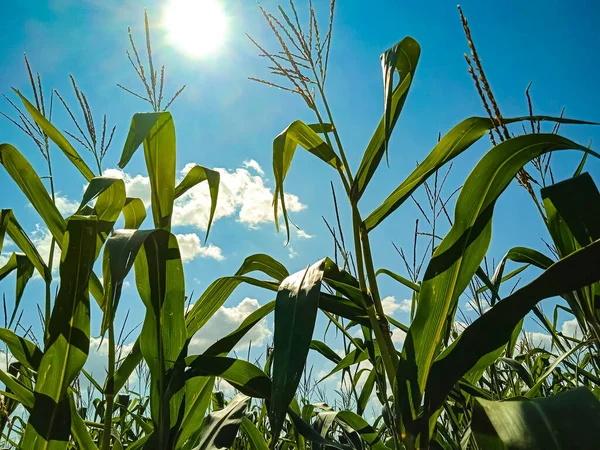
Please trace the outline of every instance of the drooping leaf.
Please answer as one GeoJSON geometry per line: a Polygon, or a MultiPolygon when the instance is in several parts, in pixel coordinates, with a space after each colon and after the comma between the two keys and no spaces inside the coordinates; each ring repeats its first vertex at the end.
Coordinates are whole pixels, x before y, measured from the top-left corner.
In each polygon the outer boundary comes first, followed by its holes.
{"type": "Polygon", "coordinates": [[[0,162],[27,198],[32,206],[38,213],[45,223],[49,230],[56,240],[61,242],[66,228],[65,221],[53,202],[36,172],[24,156],[14,147],[8,144],[0,144],[0,162]]]}
{"type": "Polygon", "coordinates": [[[211,201],[211,206],[205,240],[208,239],[209,232],[212,224],[218,200],[219,187],[220,181],[220,172],[197,165],[194,165],[188,172],[180,183],[176,186],[174,195],[176,199],[180,197],[193,187],[206,180],[208,182],[211,201]]]}
{"type": "Polygon", "coordinates": [[[274,350],[272,372],[273,384],[270,398],[269,413],[273,439],[277,441],[289,405],[294,396],[302,375],[309,350],[318,310],[321,285],[324,273],[323,267],[325,260],[321,260],[308,268],[290,276],[281,282],[277,296],[275,309],[274,350]]]}
{"type": "Polygon", "coordinates": [[[575,177],[546,187],[542,191],[542,197],[546,204],[549,200],[559,213],[579,245],[583,246],[600,238],[600,193],[588,172],[575,177]]]}
{"type": "Polygon", "coordinates": [[[62,134],[57,128],[52,125],[18,90],[14,90],[21,99],[25,107],[33,119],[43,131],[62,151],[73,164],[77,168],[87,181],[90,181],[95,176],[93,172],[75,149],[62,134]]]}
{"type": "Polygon", "coordinates": [[[175,195],[176,153],[175,127],[171,114],[167,112],[151,113],[134,114],[125,145],[118,166],[123,169],[143,142],[145,159],[150,182],[153,215],[155,227],[170,230],[172,212],[175,195]]]}
{"type": "Polygon", "coordinates": [[[426,404],[431,411],[436,411],[441,405],[450,389],[463,375],[476,366],[485,367],[494,361],[487,356],[510,341],[514,329],[540,300],[570,292],[600,280],[600,240],[599,240],[555,263],[534,280],[501,301],[467,327],[449,347],[437,358],[432,367],[427,381],[426,396],[426,404]]]}
{"type": "Polygon", "coordinates": [[[8,326],[11,327],[18,309],[27,283],[33,274],[34,266],[29,257],[21,253],[13,253],[3,267],[0,267],[0,281],[12,272],[16,270],[15,304],[9,322],[8,326]]]}
{"type": "Polygon", "coordinates": [[[381,57],[384,80],[384,114],[365,151],[351,189],[351,197],[353,201],[358,202],[375,172],[386,150],[389,137],[401,113],[413,80],[420,54],[420,46],[412,37],[406,37],[394,46],[386,51],[381,57]],[[400,75],[400,83],[393,89],[393,75],[396,70],[400,75]]]}
{"type": "Polygon", "coordinates": [[[289,127],[276,137],[273,143],[273,167],[275,182],[275,188],[273,204],[274,208],[274,218],[277,230],[279,230],[279,203],[281,203],[282,211],[286,227],[287,238],[289,241],[289,223],[285,204],[284,181],[289,170],[297,147],[299,145],[326,163],[337,169],[341,169],[343,165],[341,161],[330,146],[325,142],[307,125],[300,121],[295,121],[289,127]]]}
{"type": "MultiPolygon", "coordinates": [[[[46,225],[51,234],[56,240],[57,245],[61,248],[66,227],[66,223],[44,187],[39,177],[33,168],[22,154],[14,147],[8,144],[0,144],[0,162],[25,195],[33,207],[38,213],[46,225]]],[[[92,274],[90,282],[90,291],[101,307],[102,298],[102,286],[95,274],[92,274]]],[[[27,250],[21,249],[27,254],[27,250]]]]}
{"type": "Polygon", "coordinates": [[[1,251],[5,233],[7,233],[15,244],[29,259],[44,280],[49,280],[51,276],[49,270],[40,254],[28,236],[24,231],[15,217],[13,211],[9,209],[2,209],[0,212],[0,251],[1,251]]]}
{"type": "Polygon", "coordinates": [[[426,270],[420,292],[417,311],[405,343],[405,349],[410,352],[414,351],[418,370],[418,382],[421,393],[424,389],[430,369],[445,331],[452,320],[458,299],[479,267],[487,251],[491,237],[491,219],[496,201],[520,169],[533,158],[550,151],[569,149],[587,150],[586,148],[560,136],[552,134],[534,134],[515,137],[496,146],[483,157],[466,180],[456,203],[454,224],[450,231],[437,248],[426,270]],[[413,346],[414,350],[408,349],[406,345],[413,346]]]}
{"type": "Polygon", "coordinates": [[[80,211],[86,205],[95,199],[101,194],[109,189],[115,183],[124,185],[123,179],[108,177],[100,176],[98,177],[94,177],[87,186],[77,211],[80,211]]]}
{"type": "Polygon", "coordinates": [[[530,400],[491,401],[477,398],[474,405],[472,429],[479,447],[487,449],[528,450],[541,449],[548,450],[591,449],[596,447],[600,439],[600,430],[597,425],[600,414],[600,404],[593,394],[585,388],[578,388],[546,398],[530,400]]]}
{"type": "Polygon", "coordinates": [[[141,199],[137,198],[133,198],[127,197],[122,212],[125,221],[124,228],[127,229],[139,229],[146,217],[146,209],[144,204],[141,199]]]}
{"type": "Polygon", "coordinates": [[[88,285],[96,254],[97,221],[95,217],[72,216],[67,223],[60,266],[60,275],[61,283],[49,323],[44,353],[40,363],[35,390],[35,400],[22,443],[24,448],[34,449],[61,448],[66,449],[70,435],[71,422],[69,401],[67,390],[85,363],[89,351],[90,331],[90,310],[88,285]]]}
{"type": "Polygon", "coordinates": [[[8,348],[12,356],[17,359],[17,361],[27,368],[37,372],[39,369],[43,353],[34,343],[24,338],[17,335],[9,329],[4,328],[0,328],[0,339],[8,348]]]}

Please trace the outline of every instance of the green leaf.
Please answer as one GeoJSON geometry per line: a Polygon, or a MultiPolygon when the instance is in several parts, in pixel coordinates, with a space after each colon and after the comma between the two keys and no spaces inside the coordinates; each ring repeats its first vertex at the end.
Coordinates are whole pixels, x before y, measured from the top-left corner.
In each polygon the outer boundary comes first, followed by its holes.
{"type": "Polygon", "coordinates": [[[25,107],[31,116],[43,131],[62,151],[73,164],[89,182],[95,175],[75,149],[62,134],[17,90],[15,88],[15,91],[22,101],[25,107]]]}
{"type": "Polygon", "coordinates": [[[600,238],[600,193],[588,172],[555,184],[542,189],[542,196],[544,203],[551,202],[562,218],[580,246],[584,246],[600,238]]]}
{"type": "Polygon", "coordinates": [[[172,377],[170,381],[169,394],[176,392],[184,381],[198,376],[207,377],[217,376],[226,381],[242,393],[251,397],[268,399],[271,391],[271,380],[260,368],[246,361],[227,357],[202,355],[186,357],[185,363],[188,368],[184,373],[178,374],[178,377],[172,377]]]}
{"type": "Polygon", "coordinates": [[[301,121],[295,121],[276,137],[273,143],[273,167],[275,182],[275,188],[273,204],[274,208],[274,218],[277,230],[279,232],[279,213],[278,208],[281,201],[282,212],[285,222],[288,242],[289,240],[289,222],[287,212],[285,205],[285,197],[283,184],[292,162],[297,146],[299,145],[326,163],[337,169],[341,169],[343,164],[330,146],[319,137],[315,131],[301,121]]]}
{"type": "Polygon", "coordinates": [[[156,438],[160,449],[168,443],[171,420],[175,420],[179,412],[183,391],[172,395],[171,399],[165,396],[166,387],[165,374],[172,368],[179,357],[187,338],[184,310],[185,296],[185,287],[182,263],[176,237],[166,230],[155,230],[146,236],[134,262],[136,283],[139,294],[146,308],[146,313],[140,336],[140,349],[150,371],[151,379],[150,410],[155,427],[156,438]]]}
{"type": "Polygon", "coordinates": [[[29,259],[44,280],[49,280],[51,277],[50,272],[44,261],[38,251],[20,225],[14,215],[12,210],[8,209],[2,209],[0,213],[0,252],[1,250],[5,233],[7,233],[15,244],[29,259]]]}
{"type": "Polygon", "coordinates": [[[538,393],[541,387],[545,381],[564,360],[570,356],[575,352],[579,350],[587,344],[582,342],[555,358],[543,374],[538,377],[535,383],[525,395],[526,398],[534,398],[538,393]]]}
{"type": "Polygon", "coordinates": [[[477,398],[474,403],[472,429],[480,448],[491,449],[530,450],[539,449],[550,450],[585,449],[595,448],[600,439],[600,430],[597,425],[600,415],[600,404],[593,394],[584,388],[578,388],[546,398],[531,400],[490,401],[477,398]]]}
{"type": "Polygon", "coordinates": [[[98,450],[98,448],[95,444],[90,435],[89,430],[77,410],[74,400],[74,396],[72,392],[69,396],[69,403],[71,418],[71,431],[74,439],[77,444],[79,449],[84,450],[98,450]]]}
{"type": "Polygon", "coordinates": [[[289,276],[289,273],[285,266],[270,256],[265,254],[255,254],[246,258],[240,268],[236,273],[238,276],[247,274],[256,271],[260,271],[276,280],[280,282],[289,276]]]}
{"type": "Polygon", "coordinates": [[[201,423],[205,416],[209,406],[214,386],[215,377],[196,377],[185,381],[185,411],[179,427],[179,436],[177,440],[176,448],[184,448],[184,446],[189,439],[194,442],[198,440],[193,438],[199,433],[198,423],[201,423]]]}
{"type": "Polygon", "coordinates": [[[457,304],[458,298],[467,286],[486,254],[491,238],[491,219],[496,201],[518,172],[528,161],[547,152],[568,149],[584,150],[586,148],[555,134],[531,134],[517,137],[506,141],[496,146],[483,157],[466,180],[456,203],[454,223],[450,231],[437,248],[426,270],[421,288],[417,310],[405,343],[405,348],[409,354],[414,350],[418,371],[418,382],[421,394],[423,392],[430,369],[448,325],[452,320],[457,304]]]}
{"type": "Polygon", "coordinates": [[[11,327],[20,304],[25,287],[27,283],[33,274],[34,266],[30,259],[25,254],[19,253],[13,253],[7,262],[0,269],[0,281],[12,272],[16,270],[16,278],[15,301],[14,307],[9,322],[8,327],[11,327]]]}
{"type": "Polygon", "coordinates": [[[384,154],[387,150],[387,144],[390,135],[401,113],[413,80],[421,50],[419,44],[412,37],[406,37],[381,55],[384,82],[384,114],[364,153],[351,190],[351,197],[354,202],[358,202],[375,172],[384,154]],[[400,76],[400,82],[392,92],[393,82],[393,75],[396,70],[400,76]]]}
{"type": "Polygon", "coordinates": [[[22,443],[24,448],[33,449],[66,448],[70,435],[70,409],[67,389],[80,372],[88,356],[90,335],[90,310],[88,285],[96,254],[96,245],[97,221],[95,217],[88,218],[74,216],[69,219],[64,239],[60,268],[60,286],[49,323],[44,354],[41,360],[35,387],[35,400],[22,443]]]}
{"type": "Polygon", "coordinates": [[[122,212],[125,222],[124,229],[139,229],[146,217],[146,209],[144,204],[141,199],[137,198],[131,198],[127,197],[122,212]]]}
{"type": "Polygon", "coordinates": [[[308,354],[318,310],[321,285],[324,273],[323,267],[326,260],[322,260],[304,270],[296,273],[283,280],[277,294],[274,323],[274,349],[272,373],[273,381],[269,409],[269,414],[272,430],[273,440],[277,440],[283,424],[288,407],[294,396],[302,375],[308,354]]]}
{"type": "Polygon", "coordinates": [[[321,341],[316,340],[312,340],[310,344],[310,349],[315,350],[330,361],[334,363],[334,364],[338,364],[342,359],[336,352],[331,349],[328,345],[321,341]]]}
{"type": "MultiPolygon", "coordinates": [[[[0,163],[4,166],[8,173],[28,199],[31,205],[38,213],[55,239],[58,246],[62,248],[64,234],[66,227],[65,221],[48,194],[36,172],[23,155],[14,147],[8,144],[0,144],[0,163]]],[[[97,301],[100,306],[102,306],[102,285],[93,273],[90,282],[90,291],[97,301]]],[[[22,250],[27,254],[26,250],[22,250]]]]}
{"type": "Polygon", "coordinates": [[[600,274],[597,269],[600,259],[600,240],[599,240],[555,263],[533,281],[515,292],[501,301],[466,328],[463,332],[437,359],[433,365],[427,382],[426,401],[430,411],[436,411],[442,404],[447,394],[457,381],[474,366],[484,366],[492,363],[488,355],[509,342],[514,329],[540,300],[567,293],[600,280],[600,274]]]}
{"type": "MultiPolygon", "coordinates": [[[[285,269],[280,263],[265,255],[254,255],[246,259],[235,276],[224,277],[216,280],[207,288],[186,315],[186,326],[189,339],[203,327],[225,302],[240,284],[245,283],[273,291],[277,290],[279,283],[259,280],[251,277],[243,276],[247,273],[258,270],[262,271],[268,275],[279,273],[285,269]]],[[[142,359],[138,340],[118,369],[115,376],[114,383],[116,392],[122,388],[131,374],[135,369],[142,359]]]]}
{"type": "Polygon", "coordinates": [[[184,178],[175,189],[175,200],[186,193],[189,189],[206,180],[208,182],[211,200],[211,207],[205,240],[207,240],[216,209],[218,198],[220,179],[220,172],[212,170],[196,165],[191,168],[184,178]]]}
{"type": "Polygon", "coordinates": [[[78,209],[79,212],[86,205],[95,199],[101,194],[106,191],[114,184],[122,184],[124,190],[124,183],[122,179],[101,176],[99,177],[94,177],[87,186],[78,209]]]}
{"type": "Polygon", "coordinates": [[[246,417],[242,417],[241,429],[248,439],[248,441],[254,450],[270,450],[264,438],[263,433],[261,433],[253,422],[246,417]]]}
{"type": "Polygon", "coordinates": [[[210,346],[204,353],[205,355],[222,356],[227,355],[254,326],[263,319],[275,309],[275,301],[271,301],[250,314],[248,315],[236,329],[210,346]]]}
{"type": "Polygon", "coordinates": [[[365,419],[353,412],[348,410],[347,410],[337,412],[333,411],[326,411],[319,414],[325,416],[334,416],[334,420],[342,426],[347,431],[352,431],[357,432],[360,436],[369,446],[372,450],[389,450],[387,446],[382,442],[377,431],[367,423],[365,419]]]}
{"type": "Polygon", "coordinates": [[[382,274],[388,276],[396,281],[409,288],[416,292],[420,292],[420,286],[417,284],[395,273],[384,268],[381,268],[376,271],[376,277],[382,274]]]}
{"type": "Polygon", "coordinates": [[[319,380],[320,383],[332,375],[344,369],[352,366],[361,362],[368,360],[369,356],[367,351],[360,349],[355,349],[345,355],[330,372],[319,380]]]}
{"type": "MultiPolygon", "coordinates": [[[[407,178],[390,194],[386,200],[364,220],[367,231],[371,231],[408,199],[414,191],[426,181],[432,174],[454,158],[469,148],[495,126],[489,118],[471,117],[461,122],[453,128],[444,136],[427,156],[407,178]]],[[[542,120],[571,124],[592,124],[588,122],[543,116],[536,116],[535,118],[523,117],[504,119],[507,124],[531,119],[542,120]]]]}
{"type": "Polygon", "coordinates": [[[199,445],[194,448],[194,450],[209,450],[228,449],[232,446],[240,426],[246,410],[251,398],[238,393],[229,403],[226,408],[212,413],[207,416],[202,423],[199,445]]]}
{"type": "Polygon", "coordinates": [[[64,219],[56,207],[36,172],[24,156],[14,147],[8,144],[0,144],[0,162],[5,168],[8,173],[28,199],[31,205],[38,213],[56,240],[61,243],[66,228],[64,219]]]}
{"type": "Polygon", "coordinates": [[[17,335],[9,329],[4,328],[0,328],[0,340],[6,344],[12,356],[24,366],[31,370],[38,372],[43,355],[41,350],[32,342],[24,338],[17,335]]]}
{"type": "Polygon", "coordinates": [[[126,142],[118,165],[122,170],[127,164],[139,146],[143,143],[145,159],[150,182],[153,215],[155,227],[170,230],[175,195],[176,151],[175,128],[171,114],[166,112],[148,113],[137,114],[133,116],[126,142]]]}

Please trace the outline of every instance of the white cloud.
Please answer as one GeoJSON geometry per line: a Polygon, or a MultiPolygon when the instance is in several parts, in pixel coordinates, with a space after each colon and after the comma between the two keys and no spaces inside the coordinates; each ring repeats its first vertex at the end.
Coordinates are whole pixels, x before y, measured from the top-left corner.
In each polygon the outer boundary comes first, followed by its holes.
{"type": "Polygon", "coordinates": [[[584,337],[581,329],[576,318],[563,322],[561,327],[561,331],[563,335],[575,338],[580,340],[584,337]]]}
{"type": "Polygon", "coordinates": [[[115,178],[123,179],[125,183],[127,196],[140,198],[147,208],[151,205],[150,185],[149,178],[141,175],[140,174],[133,176],[119,169],[114,168],[112,169],[107,169],[103,172],[103,176],[115,178]]]}
{"type": "Polygon", "coordinates": [[[314,236],[308,234],[304,231],[300,229],[297,229],[297,237],[303,239],[310,239],[314,236]]]}
{"type": "MultiPolygon", "coordinates": [[[[220,174],[219,197],[213,220],[237,215],[238,221],[246,224],[252,228],[256,228],[259,224],[273,222],[273,191],[265,185],[264,173],[256,161],[250,160],[243,163],[244,167],[229,171],[223,168],[215,168],[220,174]],[[252,174],[247,168],[254,170],[258,175],[252,174]]],[[[211,204],[210,191],[207,183],[203,182],[190,189],[175,202],[173,214],[173,226],[192,226],[204,231],[207,228],[211,204]]],[[[149,178],[141,175],[133,176],[118,169],[108,169],[104,172],[105,176],[120,178],[125,181],[127,194],[131,197],[139,197],[148,208],[150,204],[150,187],[149,178]]],[[[296,195],[285,194],[286,207],[289,212],[297,212],[306,208],[296,195]]],[[[194,164],[188,163],[180,172],[183,177],[190,171],[194,164]]]]}
{"type": "Polygon", "coordinates": [[[393,315],[393,314],[396,310],[400,308],[400,305],[396,303],[395,297],[391,296],[389,296],[384,298],[381,302],[384,312],[388,315],[393,315]]]}
{"type": "Polygon", "coordinates": [[[251,160],[247,160],[243,162],[243,167],[248,169],[252,169],[261,176],[264,176],[264,172],[260,165],[259,165],[257,161],[256,161],[252,159],[251,160]]]}
{"type": "Polygon", "coordinates": [[[289,246],[288,247],[288,254],[290,259],[294,259],[298,254],[298,253],[293,247],[289,246]]]}
{"type": "MultiPolygon", "coordinates": [[[[219,196],[214,218],[215,221],[223,217],[237,216],[238,220],[254,228],[263,223],[273,222],[273,210],[272,206],[273,194],[272,190],[265,186],[263,177],[254,175],[244,168],[237,168],[233,173],[221,168],[215,168],[221,174],[219,196]]],[[[201,183],[188,191],[176,201],[173,216],[173,225],[190,225],[202,230],[207,228],[211,202],[207,183],[201,183]]],[[[296,212],[306,208],[295,195],[285,194],[287,211],[296,212]]],[[[190,170],[193,164],[187,164],[180,174],[184,175],[190,170]]]]}
{"type": "MultiPolygon", "coordinates": [[[[199,332],[195,334],[190,343],[189,350],[189,355],[198,354],[202,352],[215,342],[237,328],[242,321],[250,314],[258,309],[260,305],[256,299],[246,298],[236,306],[230,307],[222,306],[209,320],[202,328],[199,332]]],[[[244,336],[235,348],[237,350],[247,349],[250,341],[252,342],[252,347],[261,347],[272,334],[268,326],[266,319],[262,319],[244,336]]]]}
{"type": "Polygon", "coordinates": [[[406,333],[403,331],[399,329],[394,329],[392,333],[392,342],[399,344],[403,344],[406,337],[406,333]]]}
{"type": "Polygon", "coordinates": [[[203,258],[211,258],[221,262],[224,258],[221,248],[211,244],[202,247],[200,239],[197,234],[193,233],[189,234],[177,234],[176,237],[178,241],[182,259],[185,262],[190,261],[198,257],[203,258]]]}
{"type": "Polygon", "coordinates": [[[541,348],[546,350],[550,350],[552,342],[552,337],[548,334],[540,332],[528,332],[524,332],[526,342],[532,347],[541,348]]]}
{"type": "Polygon", "coordinates": [[[65,196],[56,195],[55,200],[56,207],[63,216],[70,216],[75,213],[78,209],[80,203],[72,201],[65,196]]]}
{"type": "Polygon", "coordinates": [[[401,303],[397,303],[397,302],[394,296],[388,296],[382,300],[382,304],[384,311],[387,315],[392,315],[398,310],[410,313],[411,310],[412,300],[408,299],[404,299],[401,303]]]}

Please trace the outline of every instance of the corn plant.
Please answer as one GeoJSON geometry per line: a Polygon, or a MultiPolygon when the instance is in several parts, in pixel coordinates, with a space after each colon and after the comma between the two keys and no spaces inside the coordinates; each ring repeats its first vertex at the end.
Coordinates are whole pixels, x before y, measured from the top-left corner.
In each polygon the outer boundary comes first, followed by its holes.
{"type": "Polygon", "coordinates": [[[14,360],[0,375],[4,386],[0,427],[6,447],[29,449],[276,449],[553,448],[594,448],[598,439],[600,364],[598,360],[600,261],[600,195],[591,176],[583,171],[587,157],[599,154],[558,134],[560,124],[586,123],[561,117],[534,116],[503,118],[483,70],[466,21],[461,13],[471,52],[469,70],[488,116],[464,119],[444,135],[404,181],[377,207],[366,206],[363,197],[388,152],[393,151],[390,139],[416,76],[421,49],[417,41],[408,36],[383,53],[384,111],[356,170],[352,170],[325,94],[335,6],[331,1],[327,31],[322,34],[314,7],[309,3],[309,27],[302,27],[295,5],[274,15],[260,9],[282,48],[273,54],[254,41],[275,75],[287,81],[254,80],[298,94],[316,116],[313,124],[295,121],[273,140],[274,223],[282,217],[288,239],[292,224],[285,206],[284,183],[297,148],[303,148],[335,170],[350,210],[351,233],[344,232],[332,183],[336,227],[330,227],[335,252],[291,275],[282,263],[265,254],[248,255],[235,274],[215,280],[187,309],[184,269],[177,240],[171,230],[174,200],[206,180],[212,198],[206,234],[208,238],[219,194],[219,173],[197,164],[177,183],[174,118],[167,110],[182,88],[167,102],[163,101],[164,66],[158,73],[153,62],[148,21],[145,15],[147,66],[143,64],[130,32],[130,59],[146,94],[119,86],[149,104],[152,112],[134,114],[118,165],[124,169],[142,147],[151,189],[151,220],[141,199],[128,197],[123,180],[102,176],[102,162],[113,137],[104,115],[99,136],[88,101],[76,82],[72,82],[85,124],[78,120],[62,96],[52,91],[66,108],[77,131],[61,133],[43,99],[41,81],[27,65],[34,94],[31,101],[18,90],[13,122],[29,135],[48,163],[49,187],[21,151],[9,144],[0,144],[0,163],[46,225],[61,256],[56,280],[51,259],[44,260],[10,209],[3,209],[0,218],[0,250],[7,234],[19,249],[0,270],[0,279],[16,272],[15,304],[0,334],[14,360]],[[495,203],[514,178],[528,191],[547,227],[551,257],[527,247],[510,248],[491,272],[487,262],[495,203]],[[375,266],[370,234],[409,200],[415,201],[422,186],[429,206],[419,207],[430,229],[416,227],[412,267],[400,248],[409,276],[375,266]],[[262,288],[276,296],[198,356],[188,354],[189,343],[242,283],[262,288]],[[76,214],[64,218],[56,207],[50,151],[64,154],[87,185],[76,214]],[[145,316],[131,351],[122,356],[123,332],[114,329],[125,279],[132,271],[145,316]],[[306,361],[311,350],[329,359],[349,383],[338,404],[330,404],[322,392],[314,402],[315,389],[306,361]],[[488,134],[492,146],[457,191],[444,199],[441,193],[447,176],[440,171],[488,134]],[[385,274],[414,292],[410,324],[400,323],[384,311],[377,279],[385,274]],[[35,271],[46,284],[41,340],[21,326],[20,302],[35,271]],[[255,363],[230,355],[243,337],[272,312],[275,325],[273,346],[255,363]],[[96,380],[83,369],[90,350],[91,299],[102,313],[101,336],[109,342],[106,380],[96,380]],[[557,329],[558,308],[549,318],[539,305],[542,300],[560,295],[582,331],[582,337],[566,336],[557,329]],[[564,149],[584,153],[572,177],[555,184],[550,165],[551,153],[564,149]],[[552,337],[548,350],[520,338],[523,320],[531,312],[552,337]],[[320,313],[344,341],[343,356],[313,334],[320,313]],[[476,306],[477,318],[459,329],[456,322],[460,300],[466,297],[476,306]],[[507,286],[532,265],[542,272],[524,287],[507,286]],[[371,418],[365,413],[371,399],[380,403],[382,412],[371,418]],[[218,388],[222,380],[235,388],[236,395],[227,399],[218,388]],[[397,348],[390,335],[397,330],[407,333],[403,346],[397,348]],[[423,235],[429,239],[418,263],[417,242],[423,235]],[[129,388],[128,381],[134,374],[140,380],[138,392],[129,388]],[[529,125],[519,137],[510,131],[516,124],[529,125]],[[551,133],[541,133],[542,121],[555,124],[551,133]],[[448,219],[448,232],[438,222],[441,213],[448,219]],[[452,218],[448,203],[458,191],[452,218]],[[89,166],[83,155],[93,155],[94,170],[89,166]],[[80,386],[84,379],[91,385],[86,394],[80,386]],[[55,297],[51,290],[52,281],[59,282],[55,297]],[[533,185],[543,185],[539,199],[533,185]],[[511,263],[522,264],[505,275],[511,263]],[[27,413],[15,415],[19,406],[27,413]]]}

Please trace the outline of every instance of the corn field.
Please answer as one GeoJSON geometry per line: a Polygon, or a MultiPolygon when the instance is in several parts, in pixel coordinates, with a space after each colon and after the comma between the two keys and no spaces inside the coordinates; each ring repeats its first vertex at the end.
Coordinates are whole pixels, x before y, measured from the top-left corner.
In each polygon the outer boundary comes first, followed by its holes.
{"type": "Polygon", "coordinates": [[[13,359],[5,370],[1,370],[0,447],[9,449],[154,450],[249,449],[376,449],[597,449],[600,445],[600,240],[600,192],[584,164],[600,154],[561,135],[568,126],[592,127],[592,122],[535,115],[531,106],[522,117],[504,117],[492,92],[466,20],[460,11],[469,49],[466,68],[487,115],[465,118],[443,135],[405,180],[375,206],[362,200],[389,153],[396,150],[389,142],[418,73],[421,46],[407,35],[382,54],[384,111],[356,169],[351,167],[327,97],[326,84],[336,2],[331,2],[329,20],[321,26],[311,5],[304,26],[293,4],[272,13],[259,8],[281,48],[272,52],[250,37],[271,71],[274,79],[250,79],[300,97],[314,116],[312,124],[290,117],[287,129],[273,131],[272,159],[274,184],[273,213],[277,229],[289,235],[293,224],[287,212],[284,184],[297,150],[307,151],[317,164],[328,166],[342,192],[331,184],[334,206],[328,223],[334,251],[319,261],[304,261],[307,268],[291,275],[282,262],[262,253],[246,256],[236,273],[214,280],[204,291],[190,299],[178,241],[171,230],[175,200],[200,183],[208,184],[211,199],[207,237],[219,202],[220,172],[197,164],[176,184],[176,118],[167,110],[184,92],[185,85],[168,97],[163,91],[165,72],[153,62],[147,15],[145,48],[139,50],[130,32],[129,60],[140,80],[143,96],[120,84],[121,90],[141,98],[148,110],[133,115],[117,166],[125,169],[136,152],[142,150],[152,195],[149,215],[141,199],[129,196],[123,179],[103,176],[103,158],[118,145],[106,117],[96,124],[86,97],[72,77],[77,104],[72,108],[57,91],[44,98],[42,80],[25,60],[33,94],[16,91],[8,97],[12,110],[3,126],[16,126],[29,136],[32,150],[39,150],[47,166],[33,167],[27,152],[8,143],[0,144],[1,168],[19,188],[53,237],[49,259],[43,258],[4,197],[0,219],[0,248],[7,237],[19,248],[0,269],[2,285],[17,279],[14,299],[4,299],[4,323],[0,337],[13,359]],[[525,189],[544,224],[548,253],[525,247],[507,248],[501,260],[492,265],[488,256],[495,204],[513,180],[525,189]],[[413,256],[398,247],[404,269],[376,268],[369,234],[407,203],[417,203],[425,218],[415,227],[413,256]],[[190,342],[242,284],[270,291],[275,299],[248,315],[237,329],[214,342],[202,354],[190,354],[190,342]],[[74,177],[83,176],[87,185],[76,213],[66,218],[58,210],[52,172],[53,158],[68,158],[74,177]],[[123,333],[116,326],[124,282],[131,273],[145,314],[142,326],[128,338],[135,343],[125,351],[123,333]],[[311,379],[306,360],[312,351],[329,360],[345,382],[340,401],[329,402],[311,379]],[[385,313],[378,283],[385,276],[412,291],[410,323],[402,323],[385,313]],[[272,315],[274,323],[273,345],[259,362],[244,358],[233,351],[257,323],[272,315]],[[101,311],[101,338],[108,343],[108,366],[103,380],[83,370],[90,353],[92,301],[101,311]],[[480,141],[490,140],[489,149],[456,191],[446,195],[445,183],[454,159],[480,141]],[[39,300],[44,335],[37,336],[20,326],[23,297],[32,278],[42,278],[46,297],[39,300]],[[566,336],[541,307],[544,299],[561,298],[560,308],[575,317],[583,336],[566,336]],[[551,156],[562,150],[580,154],[580,162],[568,179],[554,180],[551,156]],[[525,318],[534,317],[552,338],[548,349],[522,339],[525,318]],[[317,320],[325,320],[330,334],[343,343],[343,355],[314,333],[317,320]],[[62,132],[52,118],[52,109],[63,106],[76,132],[62,132]],[[478,316],[469,323],[459,320],[459,305],[467,298],[478,316]],[[514,282],[525,271],[532,274],[530,283],[517,287],[514,282]],[[218,387],[227,382],[237,393],[229,397],[218,387]],[[398,332],[407,334],[400,346],[392,337],[398,332]],[[61,250],[60,265],[53,268],[53,254],[61,250]],[[340,218],[342,201],[351,217],[340,218]],[[82,380],[94,387],[87,394],[81,387],[82,380]],[[131,378],[137,376],[139,390],[131,389],[131,378]]]}

